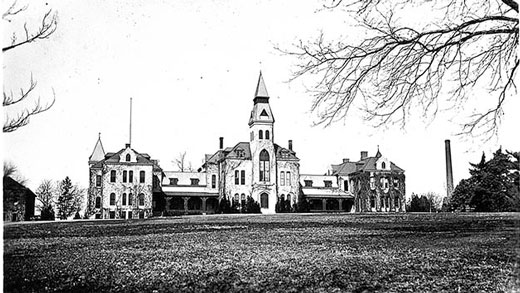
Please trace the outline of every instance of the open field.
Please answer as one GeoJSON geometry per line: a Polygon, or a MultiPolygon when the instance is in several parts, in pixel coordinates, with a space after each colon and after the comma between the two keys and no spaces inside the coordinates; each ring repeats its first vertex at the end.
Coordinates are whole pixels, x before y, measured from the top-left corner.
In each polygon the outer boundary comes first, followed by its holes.
{"type": "Polygon", "coordinates": [[[520,290],[519,248],[520,214],[422,214],[366,215],[335,214],[325,215],[284,214],[269,216],[195,216],[178,218],[126,221],[92,221],[15,224],[4,225],[4,291],[9,292],[54,291],[194,291],[333,291],[368,292],[467,291],[507,292],[520,290]]]}

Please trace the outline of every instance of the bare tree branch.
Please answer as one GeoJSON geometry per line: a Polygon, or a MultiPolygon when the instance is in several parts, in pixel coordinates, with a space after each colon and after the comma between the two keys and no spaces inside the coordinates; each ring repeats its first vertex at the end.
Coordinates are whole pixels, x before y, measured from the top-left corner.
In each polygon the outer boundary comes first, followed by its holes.
{"type": "MultiPolygon", "coordinates": [[[[7,133],[8,132],[13,132],[21,127],[25,126],[30,122],[30,118],[35,115],[42,113],[50,109],[54,104],[56,100],[54,90],[53,91],[53,101],[44,105],[40,102],[40,97],[32,108],[25,109],[15,117],[10,117],[6,113],[6,120],[3,127],[3,132],[7,133]]],[[[16,103],[24,99],[25,98],[21,98],[13,101],[16,103]]],[[[6,96],[4,92],[4,103],[5,105],[6,96]]],[[[26,92],[27,95],[32,89],[26,92]]]]}
{"type": "MultiPolygon", "coordinates": [[[[292,50],[281,50],[287,54],[294,56],[300,61],[292,79],[307,75],[316,75],[318,79],[311,91],[316,96],[310,109],[318,114],[320,124],[328,125],[346,117],[349,112],[357,107],[365,113],[365,119],[379,126],[397,123],[404,127],[409,115],[413,111],[434,119],[439,109],[439,102],[443,101],[443,107],[454,110],[463,106],[470,97],[473,88],[483,88],[491,95],[499,96],[497,104],[489,110],[471,117],[471,121],[463,126],[462,134],[483,134],[489,137],[496,133],[505,99],[517,92],[514,82],[518,60],[517,54],[519,25],[517,3],[512,1],[499,2],[487,2],[482,5],[468,6],[465,1],[450,0],[443,23],[430,24],[423,29],[396,24],[394,15],[404,3],[388,1],[393,6],[387,11],[380,11],[379,6],[383,1],[358,0],[343,3],[349,9],[354,8],[361,17],[360,24],[370,35],[358,44],[344,43],[340,41],[327,43],[321,33],[314,42],[301,42],[292,50]]],[[[332,0],[331,8],[336,9],[345,1],[332,0]]]]}
{"type": "MultiPolygon", "coordinates": [[[[57,13],[52,13],[52,10],[49,10],[43,17],[41,25],[35,33],[30,33],[27,27],[27,23],[24,24],[25,38],[23,41],[17,42],[16,34],[13,36],[11,45],[2,48],[2,52],[6,52],[24,44],[30,43],[34,41],[48,38],[56,31],[57,27],[57,13]]],[[[15,12],[17,13],[24,10],[22,10],[15,12]]]]}

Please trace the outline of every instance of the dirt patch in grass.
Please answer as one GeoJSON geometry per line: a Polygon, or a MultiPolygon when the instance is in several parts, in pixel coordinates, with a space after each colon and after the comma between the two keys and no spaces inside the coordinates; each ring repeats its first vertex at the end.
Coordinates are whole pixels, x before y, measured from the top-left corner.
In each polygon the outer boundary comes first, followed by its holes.
{"type": "Polygon", "coordinates": [[[55,291],[124,291],[129,292],[148,291],[285,291],[367,292],[468,291],[506,292],[520,289],[518,276],[520,217],[516,214],[467,214],[327,215],[311,215],[288,214],[268,216],[203,216],[137,221],[90,221],[59,223],[4,225],[4,290],[8,292],[55,291]]]}

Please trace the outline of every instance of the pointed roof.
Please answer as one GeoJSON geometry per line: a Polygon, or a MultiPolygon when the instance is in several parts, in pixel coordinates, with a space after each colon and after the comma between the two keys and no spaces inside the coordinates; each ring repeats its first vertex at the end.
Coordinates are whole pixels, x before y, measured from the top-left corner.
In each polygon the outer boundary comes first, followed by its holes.
{"type": "Polygon", "coordinates": [[[263,79],[262,72],[260,71],[259,77],[256,90],[255,93],[255,98],[260,97],[268,98],[269,97],[264,80],[263,79]]]}
{"type": "Polygon", "coordinates": [[[374,157],[378,158],[382,157],[382,155],[379,149],[379,145],[378,144],[376,156],[374,157]]]}
{"type": "Polygon", "coordinates": [[[105,157],[105,152],[101,142],[100,133],[99,134],[98,141],[97,141],[95,146],[93,152],[89,158],[89,161],[100,161],[104,159],[105,157]]]}

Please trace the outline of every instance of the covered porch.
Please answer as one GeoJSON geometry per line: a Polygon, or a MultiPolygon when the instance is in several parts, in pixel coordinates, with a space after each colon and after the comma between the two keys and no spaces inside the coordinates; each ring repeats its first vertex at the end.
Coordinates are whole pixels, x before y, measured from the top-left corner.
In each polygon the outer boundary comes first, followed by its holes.
{"type": "Polygon", "coordinates": [[[354,205],[354,197],[351,193],[343,191],[339,189],[309,188],[304,188],[303,190],[305,197],[309,204],[310,212],[352,212],[354,205]]]}

